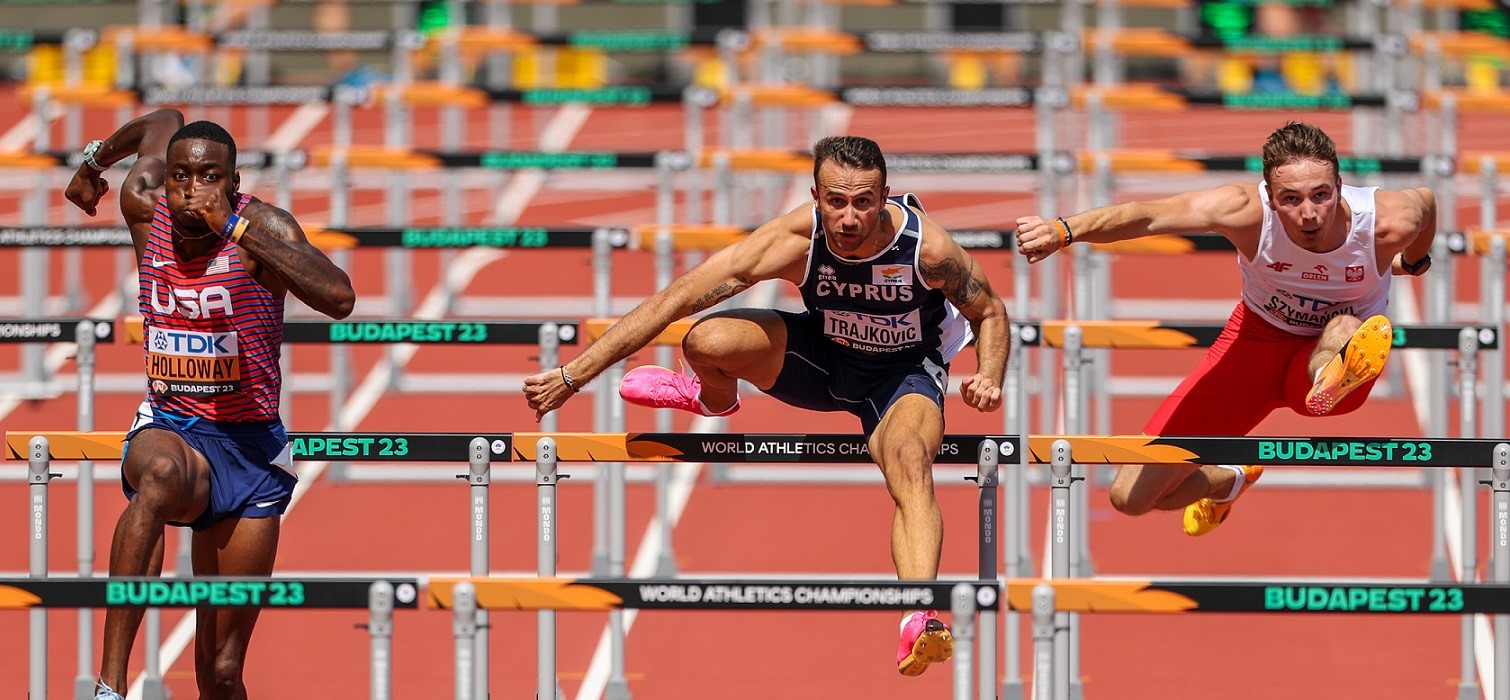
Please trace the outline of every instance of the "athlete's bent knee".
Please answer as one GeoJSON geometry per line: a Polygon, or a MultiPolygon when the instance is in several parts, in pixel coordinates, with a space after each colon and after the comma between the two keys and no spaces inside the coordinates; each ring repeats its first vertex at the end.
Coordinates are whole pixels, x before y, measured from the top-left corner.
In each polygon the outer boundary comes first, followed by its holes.
{"type": "Polygon", "coordinates": [[[1153,499],[1135,497],[1130,487],[1114,483],[1109,492],[1109,499],[1114,509],[1126,515],[1141,515],[1149,512],[1154,509],[1155,503],[1153,499]]]}
{"type": "Polygon", "coordinates": [[[189,496],[190,479],[187,466],[172,457],[161,455],[152,455],[136,473],[136,483],[132,486],[137,493],[133,500],[141,502],[143,506],[151,508],[173,508],[189,496]]]}
{"type": "Polygon", "coordinates": [[[921,439],[905,439],[901,443],[890,448],[885,456],[886,462],[883,467],[889,488],[895,500],[900,501],[921,496],[925,497],[931,492],[932,482],[932,455],[921,439]]]}
{"type": "Polygon", "coordinates": [[[722,328],[726,322],[717,316],[699,320],[688,332],[682,342],[683,353],[689,363],[695,366],[715,364],[723,355],[726,342],[723,337],[726,331],[722,328]]]}

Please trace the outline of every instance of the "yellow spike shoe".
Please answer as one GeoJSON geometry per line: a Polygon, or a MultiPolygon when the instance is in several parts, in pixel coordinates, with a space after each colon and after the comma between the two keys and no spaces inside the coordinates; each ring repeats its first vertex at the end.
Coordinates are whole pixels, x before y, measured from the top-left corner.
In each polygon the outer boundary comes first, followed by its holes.
{"type": "Polygon", "coordinates": [[[1382,315],[1376,315],[1364,321],[1338,354],[1323,367],[1307,396],[1306,405],[1312,414],[1319,416],[1327,414],[1344,398],[1353,391],[1380,374],[1390,353],[1393,341],[1393,330],[1390,321],[1382,315]]]}
{"type": "MultiPolygon", "coordinates": [[[[1200,536],[1208,533],[1217,528],[1228,516],[1233,504],[1237,499],[1221,503],[1215,503],[1211,497],[1205,497],[1186,507],[1183,517],[1183,525],[1185,533],[1190,536],[1200,536]]],[[[1238,499],[1258,480],[1263,471],[1262,465],[1248,465],[1242,467],[1244,474],[1244,482],[1238,494],[1238,499]]]]}

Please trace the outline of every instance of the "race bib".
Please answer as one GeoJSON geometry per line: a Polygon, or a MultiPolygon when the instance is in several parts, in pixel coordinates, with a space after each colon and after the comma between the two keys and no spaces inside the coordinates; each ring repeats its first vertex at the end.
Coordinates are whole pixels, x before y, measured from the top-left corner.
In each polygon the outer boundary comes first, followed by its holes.
{"type": "Polygon", "coordinates": [[[236,332],[213,333],[157,328],[148,329],[147,373],[150,391],[160,396],[211,396],[241,392],[238,341],[236,332]]]}
{"type": "Polygon", "coordinates": [[[895,352],[919,343],[922,339],[920,312],[916,310],[899,315],[869,314],[847,311],[824,310],[824,331],[826,336],[838,344],[868,352],[895,352]]]}

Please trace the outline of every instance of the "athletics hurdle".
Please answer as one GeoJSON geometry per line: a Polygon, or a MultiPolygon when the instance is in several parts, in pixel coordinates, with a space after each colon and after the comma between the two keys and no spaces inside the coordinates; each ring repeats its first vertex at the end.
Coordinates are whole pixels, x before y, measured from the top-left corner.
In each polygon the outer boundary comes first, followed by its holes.
{"type": "MultiPolygon", "coordinates": [[[[1153,321],[1045,321],[1013,323],[1014,332],[1025,346],[1060,347],[1064,349],[1066,431],[1079,432],[1086,427],[1083,418],[1089,395],[1110,396],[1110,386],[1097,386],[1093,376],[1087,380],[1084,360],[1079,356],[1085,349],[1178,348],[1209,347],[1224,326],[1219,323],[1168,323],[1153,321]]],[[[1465,437],[1472,437],[1475,394],[1476,356],[1482,350],[1499,349],[1499,326],[1471,324],[1403,324],[1395,327],[1393,348],[1458,350],[1457,383],[1464,388],[1459,397],[1460,415],[1464,416],[1465,437]]],[[[1445,541],[1445,481],[1432,478],[1428,483],[1433,488],[1438,506],[1431,558],[1433,578],[1445,579],[1447,575],[1447,558],[1442,546],[1445,541]]],[[[1072,561],[1084,562],[1085,568],[1071,576],[1092,576],[1088,545],[1083,538],[1087,530],[1085,501],[1077,499],[1079,515],[1076,544],[1080,551],[1071,553],[1072,561]]],[[[1445,400],[1432,408],[1445,419],[1447,408],[1445,400]]],[[[1356,484],[1357,480],[1347,480],[1335,485],[1356,484]]],[[[1467,498],[1470,488],[1462,494],[1467,498]]]]}
{"type": "MultiPolygon", "coordinates": [[[[866,440],[860,435],[771,435],[732,433],[554,433],[513,433],[513,461],[536,461],[538,475],[555,475],[557,462],[610,462],[709,463],[713,462],[857,464],[870,462],[866,440]]],[[[999,515],[996,494],[999,459],[1019,452],[1012,438],[1003,436],[946,436],[935,464],[976,464],[977,476],[968,478],[980,489],[977,517],[979,575],[982,580],[996,580],[999,567],[996,546],[999,515]]],[[[982,618],[981,698],[994,697],[996,623],[993,615],[982,618]]],[[[611,687],[627,693],[622,668],[622,627],[612,630],[613,647],[611,687]]],[[[671,547],[669,532],[672,520],[665,508],[670,497],[657,497],[658,517],[662,525],[661,546],[671,547]]],[[[615,541],[624,540],[622,506],[609,519],[615,541]]],[[[541,517],[560,517],[541,503],[541,517]]],[[[547,476],[539,476],[542,490],[555,480],[547,476]]],[[[540,523],[542,533],[549,531],[545,520],[540,523]]],[[[542,577],[554,572],[541,569],[542,577]]]]}
{"type": "MultiPolygon", "coordinates": [[[[1073,481],[1069,474],[1073,463],[1132,464],[1214,464],[1307,465],[1342,467],[1455,467],[1463,470],[1466,502],[1474,500],[1472,469],[1496,466],[1496,481],[1510,475],[1510,445],[1494,440],[1468,439],[1429,439],[1327,437],[1323,438],[1263,437],[1046,436],[1032,438],[1029,443],[1033,461],[1050,461],[1053,474],[1050,521],[1056,529],[1051,541],[1055,573],[1068,570],[1057,562],[1073,560],[1073,548],[1084,539],[1070,530],[1079,524],[1069,492],[1073,481]]],[[[1078,697],[1078,646],[1073,623],[1064,624],[1055,618],[1053,640],[1057,697],[1078,697]],[[1058,695],[1058,680],[1063,675],[1068,683],[1066,694],[1058,695]]],[[[1475,694],[1471,618],[1465,615],[1460,695],[1471,691],[1475,694]]],[[[1466,583],[1475,577],[1474,528],[1472,506],[1465,504],[1462,527],[1466,553],[1461,576],[1466,583]]],[[[1495,507],[1510,510],[1510,492],[1493,483],[1495,507]]],[[[1496,555],[1510,555],[1510,535],[1504,535],[1496,540],[1496,555]]],[[[1510,524],[1496,516],[1496,534],[1510,533],[1510,524]]],[[[1504,681],[1510,684],[1510,668],[1505,668],[1504,681]]],[[[1438,612],[1464,612],[1460,607],[1438,612]]],[[[1510,579],[1495,582],[1502,588],[1510,579]]]]}
{"type": "MultiPolygon", "coordinates": [[[[28,609],[33,619],[44,618],[48,608],[146,607],[150,609],[211,607],[257,607],[284,610],[341,609],[367,609],[371,652],[369,697],[373,700],[388,700],[391,696],[392,653],[391,648],[393,609],[417,609],[418,579],[407,578],[260,578],[210,577],[168,580],[150,577],[123,577],[80,579],[42,578],[0,578],[0,609],[28,609]]],[[[33,651],[30,691],[32,697],[46,697],[45,655],[39,660],[33,651]]],[[[32,648],[36,650],[37,635],[32,635],[32,648]]],[[[93,697],[92,678],[88,697],[93,697]]]]}
{"type": "MultiPolygon", "coordinates": [[[[457,630],[469,619],[468,610],[473,603],[480,610],[555,610],[608,611],[626,609],[735,610],[951,610],[955,616],[956,653],[952,697],[956,700],[973,699],[971,646],[975,634],[970,619],[976,611],[994,611],[1000,608],[1000,585],[995,582],[900,581],[888,580],[723,578],[671,579],[455,578],[432,577],[427,585],[428,605],[434,609],[454,609],[457,613],[457,630]]],[[[471,663],[465,654],[457,654],[458,664],[471,663]]],[[[456,672],[459,677],[467,672],[459,666],[456,672]]]]}
{"type": "MultiPolygon", "coordinates": [[[[45,321],[0,320],[0,342],[32,342],[59,341],[64,338],[64,330],[70,326],[74,327],[75,359],[77,370],[77,428],[82,431],[94,430],[94,367],[96,360],[96,344],[114,340],[115,323],[107,320],[73,319],[54,319],[45,321]]],[[[78,461],[78,529],[77,552],[78,574],[82,579],[93,575],[94,554],[93,531],[94,485],[93,460],[78,461]]],[[[93,660],[90,639],[93,633],[92,610],[80,608],[78,621],[80,640],[78,654],[79,674],[75,682],[75,697],[93,696],[93,660]]],[[[45,480],[38,482],[43,472],[37,472],[28,467],[27,481],[35,486],[40,483],[43,490],[32,489],[33,498],[41,497],[42,513],[33,515],[45,526],[46,514],[45,480]]],[[[33,575],[47,575],[44,549],[41,571],[32,571],[33,575]]],[[[47,481],[54,475],[46,473],[47,481]]]]}
{"type": "MultiPolygon", "coordinates": [[[[469,484],[468,528],[471,572],[478,575],[487,573],[490,508],[487,490],[491,482],[491,463],[496,459],[506,462],[511,452],[512,435],[469,433],[323,433],[289,432],[291,453],[295,461],[333,461],[341,459],[376,462],[457,462],[464,458],[468,461],[468,473],[455,475],[469,484]]],[[[31,499],[42,507],[32,509],[31,551],[34,575],[46,576],[46,486],[52,475],[47,471],[51,460],[120,459],[125,432],[116,431],[6,432],[6,449],[10,459],[28,458],[31,499]]],[[[148,654],[146,678],[150,700],[161,700],[161,676],[156,666],[156,654],[148,654]]],[[[374,634],[374,658],[389,659],[386,641],[380,650],[376,635],[385,631],[391,635],[391,618],[372,622],[368,627],[374,634]]],[[[488,649],[486,613],[481,612],[472,643],[484,659],[488,649]]],[[[389,596],[413,608],[413,588],[406,595],[399,584],[389,596]]],[[[33,650],[33,669],[45,675],[45,657],[33,650]]],[[[477,669],[476,687],[486,688],[486,665],[477,669]]],[[[148,629],[147,645],[155,647],[157,643],[148,629]]],[[[104,579],[88,579],[81,576],[80,582],[100,582],[104,579]]],[[[46,683],[34,673],[32,683],[46,683]]],[[[93,695],[91,675],[87,698],[93,695]]],[[[92,629],[82,638],[92,638],[92,629]]],[[[366,607],[354,604],[342,607],[366,607]]],[[[381,685],[387,687],[386,675],[381,685]]]]}

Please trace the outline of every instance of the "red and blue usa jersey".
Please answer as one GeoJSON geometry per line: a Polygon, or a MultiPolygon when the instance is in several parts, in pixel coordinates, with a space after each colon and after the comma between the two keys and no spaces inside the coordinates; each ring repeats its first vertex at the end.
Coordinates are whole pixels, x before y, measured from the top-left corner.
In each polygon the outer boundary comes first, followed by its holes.
{"type": "MultiPolygon", "coordinates": [[[[143,319],[149,401],[153,410],[223,422],[244,422],[278,420],[281,385],[280,362],[284,312],[284,299],[273,294],[247,272],[234,244],[211,233],[221,243],[199,258],[178,259],[173,244],[172,223],[164,197],[159,196],[150,233],[139,267],[139,309],[143,319]]],[[[238,214],[255,198],[241,193],[232,208],[238,214]]]]}

